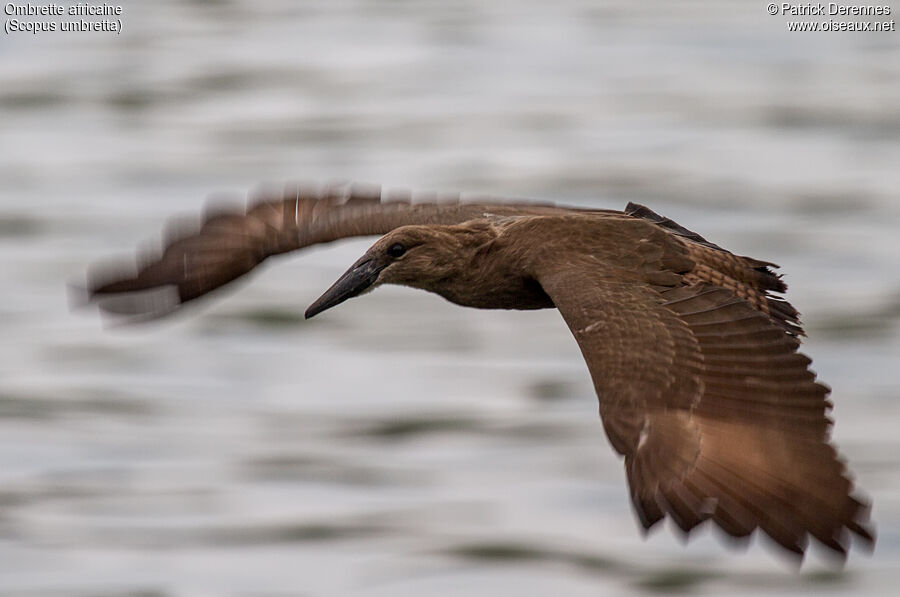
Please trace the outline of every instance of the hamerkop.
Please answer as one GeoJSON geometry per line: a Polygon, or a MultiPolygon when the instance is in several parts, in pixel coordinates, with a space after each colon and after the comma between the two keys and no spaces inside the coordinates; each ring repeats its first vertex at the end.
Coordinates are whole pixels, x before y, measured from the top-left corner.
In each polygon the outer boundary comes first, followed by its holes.
{"type": "Polygon", "coordinates": [[[629,204],[624,211],[575,209],[523,202],[410,200],[409,196],[382,197],[379,190],[359,188],[291,189],[252,202],[246,211],[210,213],[199,227],[169,234],[162,254],[140,256],[138,267],[126,271],[123,262],[92,267],[88,277],[88,294],[103,312],[144,319],[161,316],[246,274],[269,257],[348,237],[384,235],[306,311],[307,319],[381,284],[400,284],[434,292],[459,305],[490,309],[558,309],[581,348],[597,393],[602,425],[614,449],[623,456],[632,504],[645,530],[668,515],[686,533],[710,518],[729,535],[743,539],[759,527],[783,548],[802,556],[811,536],[844,558],[853,533],[870,546],[874,545],[867,502],[855,494],[849,474],[830,441],[829,388],[816,382],[807,357],[797,351],[802,331],[795,308],[778,295],[787,289],[771,263],[733,254],[644,206],[629,204]]]}

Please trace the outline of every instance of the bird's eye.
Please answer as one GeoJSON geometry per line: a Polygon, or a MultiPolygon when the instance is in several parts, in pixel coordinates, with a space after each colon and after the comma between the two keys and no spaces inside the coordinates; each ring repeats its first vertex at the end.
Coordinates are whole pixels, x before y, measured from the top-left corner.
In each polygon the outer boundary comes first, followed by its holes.
{"type": "Polygon", "coordinates": [[[405,254],[406,249],[403,245],[399,243],[395,243],[388,248],[387,253],[390,257],[394,258],[398,258],[405,254]]]}

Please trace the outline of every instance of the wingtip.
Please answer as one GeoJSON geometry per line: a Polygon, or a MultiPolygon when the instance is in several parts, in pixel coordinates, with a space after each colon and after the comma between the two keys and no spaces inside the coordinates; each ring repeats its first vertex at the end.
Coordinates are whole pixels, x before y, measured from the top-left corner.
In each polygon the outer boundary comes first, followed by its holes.
{"type": "Polygon", "coordinates": [[[869,504],[863,504],[862,507],[864,509],[863,520],[854,521],[846,525],[852,534],[854,543],[859,545],[863,549],[870,553],[874,552],[875,545],[877,541],[877,533],[874,523],[868,519],[870,506],[869,504]]]}
{"type": "Polygon", "coordinates": [[[654,500],[650,499],[642,499],[636,496],[632,496],[631,503],[635,514],[640,524],[640,531],[645,538],[652,528],[665,518],[665,514],[654,500]]]}

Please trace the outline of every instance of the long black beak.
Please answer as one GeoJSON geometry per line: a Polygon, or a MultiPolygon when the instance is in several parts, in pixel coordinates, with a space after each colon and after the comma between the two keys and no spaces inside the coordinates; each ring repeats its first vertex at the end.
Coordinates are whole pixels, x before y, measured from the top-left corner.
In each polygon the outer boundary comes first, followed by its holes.
{"type": "Polygon", "coordinates": [[[305,313],[305,318],[308,319],[353,297],[357,296],[374,284],[380,272],[386,266],[377,264],[371,257],[365,256],[352,266],[321,296],[309,306],[305,313]]]}

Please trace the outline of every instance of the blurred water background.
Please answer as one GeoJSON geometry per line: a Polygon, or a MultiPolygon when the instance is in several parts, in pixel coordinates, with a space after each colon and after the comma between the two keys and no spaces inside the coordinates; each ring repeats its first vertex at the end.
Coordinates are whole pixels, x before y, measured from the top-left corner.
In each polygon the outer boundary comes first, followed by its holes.
{"type": "Polygon", "coordinates": [[[0,36],[0,575],[0,594],[25,596],[612,595],[681,591],[710,594],[889,594],[900,580],[900,234],[900,38],[897,33],[788,33],[785,17],[767,15],[763,2],[557,2],[233,1],[124,3],[123,32],[0,36]],[[814,548],[799,574],[756,538],[748,550],[729,550],[720,535],[704,528],[685,545],[669,527],[642,539],[630,510],[622,467],[603,435],[590,382],[577,347],[556,312],[520,313],[466,311],[421,292],[387,287],[305,323],[301,312],[371,241],[345,242],[276,261],[239,290],[162,325],[126,330],[103,329],[97,316],[69,313],[64,283],[82,275],[87,264],[154,239],[171,214],[198,213],[210,192],[243,193],[260,181],[353,179],[407,188],[515,196],[618,209],[639,201],[734,251],[781,263],[810,335],[804,348],[834,393],[837,442],[873,503],[879,538],[874,555],[854,551],[843,570],[814,548]]]}

